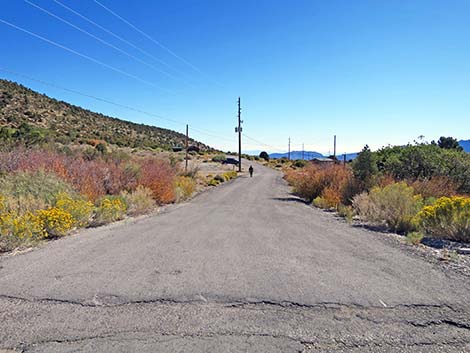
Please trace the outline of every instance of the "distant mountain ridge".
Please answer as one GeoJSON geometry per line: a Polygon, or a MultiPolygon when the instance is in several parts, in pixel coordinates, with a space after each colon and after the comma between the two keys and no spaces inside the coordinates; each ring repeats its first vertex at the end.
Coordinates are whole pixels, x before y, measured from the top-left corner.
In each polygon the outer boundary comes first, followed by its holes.
{"type": "MultiPolygon", "coordinates": [[[[294,160],[298,159],[302,159],[309,160],[316,158],[327,158],[330,156],[326,156],[318,152],[314,151],[291,151],[290,156],[290,158],[294,160]]],[[[287,153],[273,153],[269,154],[270,158],[275,158],[273,159],[282,158],[288,158],[289,153],[285,152],[287,153]]],[[[358,153],[349,153],[347,154],[346,155],[346,160],[349,161],[354,159],[357,157],[358,153]]],[[[340,160],[344,159],[342,154],[341,154],[336,156],[340,160]]]]}
{"type": "MultiPolygon", "coordinates": [[[[185,140],[185,135],[175,131],[158,127],[135,123],[93,112],[88,110],[44,95],[11,81],[0,79],[0,126],[3,130],[0,137],[14,136],[15,130],[26,124],[37,129],[51,141],[65,143],[81,143],[89,141],[101,141],[121,147],[140,148],[158,148],[169,150],[174,146],[184,146],[185,140]]],[[[212,150],[209,146],[189,138],[189,143],[198,147],[202,150],[212,150]]]]}

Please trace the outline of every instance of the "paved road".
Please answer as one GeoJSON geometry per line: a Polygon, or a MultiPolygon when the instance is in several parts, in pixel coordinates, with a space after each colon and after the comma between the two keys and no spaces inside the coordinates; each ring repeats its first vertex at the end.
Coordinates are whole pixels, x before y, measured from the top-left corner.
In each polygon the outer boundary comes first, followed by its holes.
{"type": "Polygon", "coordinates": [[[0,348],[28,352],[296,352],[302,351],[353,352],[470,352],[470,281],[384,241],[382,235],[351,227],[327,214],[309,207],[290,195],[288,188],[278,172],[256,165],[254,178],[243,177],[201,195],[188,203],[171,207],[160,215],[129,221],[103,228],[86,230],[77,235],[55,241],[28,253],[0,258],[0,348]]]}

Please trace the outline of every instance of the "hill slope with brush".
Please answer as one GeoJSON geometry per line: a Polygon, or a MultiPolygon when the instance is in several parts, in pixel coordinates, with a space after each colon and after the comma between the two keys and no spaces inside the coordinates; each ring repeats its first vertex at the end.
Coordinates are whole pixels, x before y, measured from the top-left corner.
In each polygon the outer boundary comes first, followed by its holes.
{"type": "MultiPolygon", "coordinates": [[[[50,141],[64,143],[88,143],[92,141],[102,141],[122,147],[163,149],[167,150],[174,146],[184,146],[185,136],[180,133],[167,129],[126,121],[90,111],[86,109],[52,98],[34,91],[14,82],[0,79],[0,139],[19,140],[24,139],[28,144],[43,141],[50,141]]],[[[210,147],[190,138],[189,144],[198,146],[202,150],[210,150],[210,147]]]]}

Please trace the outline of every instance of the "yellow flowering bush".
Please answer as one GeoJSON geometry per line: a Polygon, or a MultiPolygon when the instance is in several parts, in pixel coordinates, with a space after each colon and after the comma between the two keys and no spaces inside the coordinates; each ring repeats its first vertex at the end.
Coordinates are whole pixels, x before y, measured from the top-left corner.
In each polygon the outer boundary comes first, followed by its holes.
{"type": "Polygon", "coordinates": [[[190,177],[185,176],[181,176],[176,179],[176,188],[178,199],[183,200],[188,199],[194,192],[196,187],[196,183],[195,180],[190,177]]]}
{"type": "Polygon", "coordinates": [[[69,194],[65,193],[59,193],[56,198],[56,207],[71,214],[73,221],[73,227],[86,227],[90,223],[93,213],[94,209],[94,205],[89,201],[81,199],[72,198],[69,194]]]}
{"type": "Polygon", "coordinates": [[[44,228],[48,235],[53,236],[63,236],[74,227],[74,220],[71,214],[61,209],[56,207],[51,208],[37,211],[36,214],[39,219],[42,223],[44,228]]]}
{"type": "Polygon", "coordinates": [[[9,236],[13,236],[22,239],[37,237],[39,238],[47,236],[44,226],[42,221],[36,214],[29,212],[23,215],[19,215],[12,212],[6,213],[0,213],[0,235],[5,237],[9,236]]]}
{"type": "Polygon", "coordinates": [[[123,199],[119,197],[114,197],[108,196],[103,198],[102,198],[98,205],[93,223],[95,225],[100,225],[110,223],[124,218],[126,213],[127,207],[123,199]]]}
{"type": "Polygon", "coordinates": [[[228,171],[230,172],[225,172],[223,175],[224,179],[227,181],[228,181],[237,177],[238,175],[236,171],[228,171]]]}
{"type": "Polygon", "coordinates": [[[470,198],[464,197],[441,197],[432,205],[424,207],[416,216],[416,221],[420,228],[427,234],[435,237],[448,239],[458,241],[470,242],[470,198]]]}

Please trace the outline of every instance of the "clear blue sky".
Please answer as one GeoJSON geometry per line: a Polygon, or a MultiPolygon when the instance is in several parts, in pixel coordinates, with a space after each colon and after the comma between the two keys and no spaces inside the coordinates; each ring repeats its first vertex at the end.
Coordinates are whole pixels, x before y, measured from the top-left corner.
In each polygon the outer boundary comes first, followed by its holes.
{"type": "Polygon", "coordinates": [[[470,139],[470,0],[389,0],[385,1],[303,0],[189,0],[153,1],[99,0],[198,69],[193,68],[114,17],[92,0],[59,0],[65,4],[149,53],[150,57],[104,32],[50,0],[29,0],[173,76],[169,77],[95,40],[20,0],[2,2],[0,18],[138,77],[146,82],[131,78],[61,49],[0,23],[0,66],[53,83],[145,110],[182,123],[176,123],[151,117],[53,88],[9,73],[0,72],[0,77],[14,80],[48,95],[106,114],[129,120],[183,131],[186,121],[191,127],[213,132],[213,136],[190,130],[195,138],[224,150],[236,150],[236,98],[241,95],[244,131],[247,135],[271,146],[266,147],[245,138],[244,150],[286,150],[288,137],[292,138],[292,149],[304,148],[327,153],[332,149],[333,134],[338,135],[338,152],[355,152],[367,143],[374,149],[389,144],[404,144],[422,135],[429,140],[449,135],[462,139],[470,139]],[[163,60],[170,68],[154,59],[163,60]]]}

